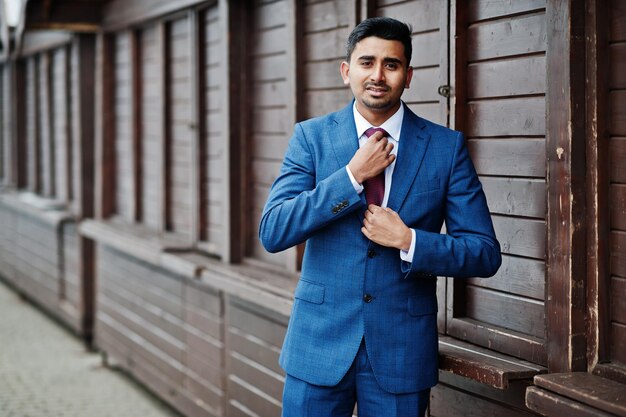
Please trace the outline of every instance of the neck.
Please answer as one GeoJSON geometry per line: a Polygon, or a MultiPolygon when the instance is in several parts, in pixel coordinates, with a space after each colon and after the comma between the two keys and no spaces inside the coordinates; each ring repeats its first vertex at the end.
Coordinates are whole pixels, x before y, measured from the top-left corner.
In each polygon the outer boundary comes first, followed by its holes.
{"type": "Polygon", "coordinates": [[[360,114],[373,126],[378,127],[394,115],[401,105],[401,101],[389,108],[383,109],[374,109],[361,105],[357,100],[356,107],[360,114]]]}

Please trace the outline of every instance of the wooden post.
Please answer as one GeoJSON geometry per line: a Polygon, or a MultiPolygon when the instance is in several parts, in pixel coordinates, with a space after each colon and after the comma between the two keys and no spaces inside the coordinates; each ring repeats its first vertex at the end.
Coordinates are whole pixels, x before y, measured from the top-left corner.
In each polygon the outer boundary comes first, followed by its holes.
{"type": "Polygon", "coordinates": [[[586,19],[586,44],[587,52],[586,65],[587,109],[586,113],[587,159],[587,272],[588,279],[587,296],[588,323],[587,328],[587,365],[591,371],[598,363],[609,359],[610,351],[610,280],[610,254],[609,243],[610,221],[608,188],[609,182],[609,134],[608,130],[609,98],[608,91],[609,69],[607,52],[609,20],[607,15],[608,9],[606,2],[597,0],[589,0],[587,4],[586,19]]]}
{"type": "Polygon", "coordinates": [[[190,188],[191,226],[190,244],[194,246],[201,240],[206,222],[203,200],[202,181],[204,174],[204,155],[202,143],[202,136],[204,132],[202,119],[204,112],[203,101],[200,96],[205,93],[201,73],[202,52],[200,47],[202,30],[200,28],[198,10],[190,10],[187,17],[189,24],[189,51],[190,63],[189,67],[190,73],[190,126],[191,137],[190,156],[191,166],[189,167],[191,184],[190,188]]]}
{"type": "Polygon", "coordinates": [[[25,66],[23,62],[10,61],[9,85],[7,86],[9,91],[12,108],[10,113],[11,127],[8,131],[9,133],[9,141],[4,142],[12,144],[7,152],[12,160],[11,166],[9,167],[11,174],[9,182],[18,189],[27,187],[27,159],[26,136],[25,132],[26,124],[26,120],[25,116],[26,110],[25,77],[25,66]]]}
{"type": "Polygon", "coordinates": [[[547,128],[546,149],[548,190],[547,237],[547,285],[546,310],[548,365],[550,372],[564,372],[586,370],[585,293],[586,258],[585,195],[585,118],[581,116],[585,111],[585,66],[579,64],[585,61],[585,46],[584,35],[585,9],[583,0],[556,0],[547,3],[547,128]]]}
{"type": "Polygon", "coordinates": [[[143,173],[142,164],[142,93],[141,58],[142,54],[141,47],[141,43],[139,38],[140,32],[129,30],[128,33],[130,45],[129,49],[130,55],[131,89],[131,122],[132,135],[131,139],[132,143],[132,170],[133,174],[132,185],[133,183],[131,197],[133,201],[132,205],[133,209],[132,219],[136,222],[141,222],[143,217],[142,203],[143,185],[142,177],[143,173]]]}

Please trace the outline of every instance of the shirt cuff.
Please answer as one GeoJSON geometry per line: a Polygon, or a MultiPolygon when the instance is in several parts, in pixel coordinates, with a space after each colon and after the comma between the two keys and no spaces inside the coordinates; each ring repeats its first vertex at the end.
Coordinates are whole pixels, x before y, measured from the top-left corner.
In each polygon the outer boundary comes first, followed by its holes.
{"type": "Polygon", "coordinates": [[[403,261],[411,263],[413,259],[414,255],[415,248],[416,236],[415,230],[411,229],[412,236],[411,243],[410,247],[408,251],[402,250],[400,250],[400,256],[403,261]]]}
{"type": "Polygon", "coordinates": [[[353,186],[355,190],[358,194],[361,194],[363,192],[364,188],[362,185],[357,182],[348,166],[346,164],[346,170],[353,186]]]}

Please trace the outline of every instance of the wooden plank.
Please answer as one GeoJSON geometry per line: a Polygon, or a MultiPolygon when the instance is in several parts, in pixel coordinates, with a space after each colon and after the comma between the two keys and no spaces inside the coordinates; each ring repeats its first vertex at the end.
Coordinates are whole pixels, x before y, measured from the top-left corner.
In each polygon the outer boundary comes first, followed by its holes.
{"type": "Polygon", "coordinates": [[[585,372],[575,372],[573,373],[565,373],[545,375],[539,375],[534,378],[535,385],[555,393],[590,406],[591,407],[616,415],[626,415],[626,398],[623,393],[626,392],[626,386],[622,384],[585,372]]]}
{"type": "Polygon", "coordinates": [[[349,104],[353,97],[351,91],[347,89],[339,89],[337,90],[325,90],[309,91],[304,94],[304,102],[306,110],[303,116],[306,118],[311,118],[316,117],[339,110],[349,104]]]}
{"type": "Polygon", "coordinates": [[[42,195],[46,197],[54,197],[56,193],[56,183],[54,175],[55,169],[55,139],[53,130],[52,109],[51,67],[50,56],[50,52],[44,52],[39,55],[38,65],[39,67],[38,76],[39,92],[38,103],[38,115],[40,122],[41,157],[42,195]]]}
{"type": "Polygon", "coordinates": [[[626,184],[611,184],[609,191],[609,198],[611,229],[618,229],[622,231],[626,231],[626,184]]]}
{"type": "Polygon", "coordinates": [[[540,259],[544,259],[545,255],[545,243],[546,225],[544,221],[519,218],[512,218],[498,215],[492,217],[495,230],[501,245],[502,253],[510,254],[540,259]]]}
{"type": "Polygon", "coordinates": [[[497,214],[544,218],[546,210],[546,193],[545,180],[539,179],[533,180],[512,178],[482,177],[481,181],[487,200],[490,211],[497,214]]]}
{"type": "Polygon", "coordinates": [[[467,283],[479,287],[488,288],[539,300],[545,300],[545,262],[542,260],[537,260],[512,256],[502,255],[502,264],[497,273],[491,279],[477,278],[467,279],[467,283]]]}
{"type": "Polygon", "coordinates": [[[431,417],[495,417],[499,416],[522,417],[529,417],[534,414],[517,409],[512,408],[504,404],[486,400],[478,396],[473,395],[442,384],[440,384],[431,391],[429,411],[431,417]]]}
{"type": "Polygon", "coordinates": [[[503,354],[513,356],[541,366],[546,366],[547,362],[546,344],[545,340],[529,335],[481,322],[468,318],[458,317],[448,318],[448,329],[447,334],[455,338],[475,344],[503,354]]]}
{"type": "Polygon", "coordinates": [[[580,116],[575,104],[585,100],[585,67],[578,64],[585,61],[585,9],[582,1],[563,1],[550,2],[547,11],[547,18],[549,29],[547,35],[547,81],[546,118],[548,183],[547,246],[547,280],[546,311],[547,333],[548,363],[550,372],[565,372],[587,369],[585,336],[587,307],[578,301],[584,298],[585,276],[579,271],[585,271],[587,253],[585,228],[577,226],[586,222],[585,201],[586,180],[585,148],[585,118],[580,116]]]}
{"type": "Polygon", "coordinates": [[[554,394],[548,391],[535,387],[529,387],[526,393],[526,403],[529,408],[534,411],[549,416],[566,415],[572,417],[611,417],[612,415],[563,397],[554,394]]]}
{"type": "Polygon", "coordinates": [[[614,231],[610,235],[610,252],[611,274],[624,278],[626,278],[626,232],[614,231]]]}
{"type": "Polygon", "coordinates": [[[439,338],[439,369],[469,378],[498,389],[508,389],[513,380],[528,379],[547,370],[543,367],[486,349],[445,336],[439,338]]]}
{"type": "Polygon", "coordinates": [[[438,66],[441,62],[441,56],[445,55],[445,50],[442,46],[442,34],[438,31],[434,31],[417,34],[412,37],[412,49],[414,52],[411,61],[411,66],[415,68],[438,66]]]}
{"type": "Polygon", "coordinates": [[[546,172],[545,159],[546,152],[544,139],[472,139],[468,140],[468,147],[477,171],[479,175],[494,175],[536,177],[543,178],[546,172]]]}
{"type": "Polygon", "coordinates": [[[546,64],[545,56],[523,56],[510,59],[477,63],[468,65],[467,70],[468,99],[536,94],[545,94],[546,64]]]}
{"type": "Polygon", "coordinates": [[[467,106],[469,122],[465,133],[469,137],[492,137],[521,135],[526,136],[542,136],[546,134],[545,115],[545,108],[546,102],[544,97],[531,97],[527,98],[515,98],[469,102],[467,106]]]}
{"type": "Polygon", "coordinates": [[[546,26],[546,13],[540,13],[518,16],[468,27],[468,61],[473,62],[488,59],[542,52],[546,50],[546,41],[547,37],[546,26]]]}
{"type": "Polygon", "coordinates": [[[336,29],[342,27],[347,27],[352,25],[351,16],[352,14],[349,8],[350,3],[339,0],[333,0],[317,3],[305,5],[303,28],[304,33],[316,32],[336,29]]]}
{"type": "Polygon", "coordinates": [[[626,325],[612,321],[611,326],[611,356],[612,360],[618,363],[626,363],[626,351],[623,346],[626,346],[626,325]]]}
{"type": "Polygon", "coordinates": [[[283,324],[277,323],[267,318],[245,310],[237,306],[230,307],[230,315],[229,320],[230,326],[254,337],[264,341],[271,346],[280,347],[282,344],[286,330],[286,328],[283,324]]]}
{"type": "Polygon", "coordinates": [[[421,1],[421,2],[412,1],[390,5],[386,5],[382,7],[378,7],[374,13],[378,16],[386,16],[398,19],[410,25],[414,33],[431,31],[439,29],[439,14],[441,11],[440,3],[436,2],[421,1]]]}
{"type": "Polygon", "coordinates": [[[613,89],[626,89],[626,43],[615,44],[609,45],[609,52],[611,65],[610,66],[610,81],[609,86],[613,89]]]}
{"type": "Polygon", "coordinates": [[[283,372],[277,374],[270,370],[262,366],[250,359],[236,352],[230,351],[229,373],[249,382],[270,397],[281,402],[284,380],[283,372]]]}
{"type": "Polygon", "coordinates": [[[610,36],[610,40],[614,42],[626,40],[626,1],[622,0],[612,0],[611,3],[610,36]]]}
{"type": "Polygon", "coordinates": [[[609,95],[611,103],[611,134],[615,136],[626,136],[626,90],[619,90],[615,91],[611,91],[609,95]]]}
{"type": "Polygon", "coordinates": [[[612,137],[609,145],[610,165],[610,180],[614,182],[618,182],[623,184],[626,183],[626,164],[622,163],[626,160],[626,138],[622,138],[612,137]]]}
{"type": "Polygon", "coordinates": [[[544,302],[499,292],[469,285],[465,288],[466,306],[465,312],[466,316],[475,320],[505,328],[540,338],[545,338],[544,302]]]}
{"type": "Polygon", "coordinates": [[[269,396],[254,385],[254,382],[250,383],[234,375],[229,375],[228,380],[228,395],[230,404],[233,405],[236,403],[255,414],[250,415],[269,416],[277,416],[281,414],[281,405],[279,401],[269,396]]]}
{"type": "Polygon", "coordinates": [[[611,298],[610,302],[611,308],[611,320],[626,325],[626,278],[622,278],[613,276],[611,279],[611,298]]]}
{"type": "Polygon", "coordinates": [[[470,22],[475,22],[488,19],[499,18],[510,15],[526,13],[543,9],[546,7],[546,0],[525,0],[507,1],[477,0],[469,3],[468,16],[470,22]]]}

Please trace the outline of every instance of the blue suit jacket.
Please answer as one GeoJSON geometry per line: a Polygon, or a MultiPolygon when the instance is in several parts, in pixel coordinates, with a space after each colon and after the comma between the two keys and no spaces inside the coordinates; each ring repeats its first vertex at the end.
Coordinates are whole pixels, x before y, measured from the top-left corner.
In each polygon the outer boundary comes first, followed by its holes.
{"type": "Polygon", "coordinates": [[[336,385],[348,370],[364,336],[372,368],[381,388],[392,393],[414,392],[436,385],[438,372],[437,359],[438,350],[436,320],[436,276],[461,277],[492,276],[501,264],[500,248],[495,236],[484,194],[461,134],[418,117],[406,107],[388,204],[416,234],[415,254],[411,263],[401,261],[398,250],[380,246],[368,240],[360,231],[366,204],[364,194],[356,194],[345,168],[358,148],[358,141],[351,103],[341,111],[297,124],[278,177],[272,187],[260,224],[260,238],[267,251],[277,252],[306,241],[301,277],[296,288],[294,305],[279,362],[288,374],[316,385],[336,385]],[[447,234],[439,233],[445,220],[447,234]],[[363,298],[366,293],[374,297],[368,302],[363,298]]]}

